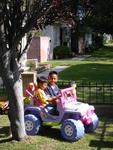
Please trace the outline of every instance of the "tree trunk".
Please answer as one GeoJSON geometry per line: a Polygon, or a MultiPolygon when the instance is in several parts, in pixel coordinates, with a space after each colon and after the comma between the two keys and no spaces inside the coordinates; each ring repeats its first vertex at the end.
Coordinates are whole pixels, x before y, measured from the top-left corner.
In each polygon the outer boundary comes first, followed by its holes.
{"type": "Polygon", "coordinates": [[[72,51],[76,54],[78,54],[78,33],[76,29],[75,31],[71,31],[71,47],[72,51]]]}
{"type": "MultiPolygon", "coordinates": [[[[9,118],[11,126],[11,128],[13,139],[19,141],[23,139],[26,135],[24,121],[24,113],[22,89],[22,81],[21,81],[19,69],[15,58],[13,55],[12,57],[10,52],[6,51],[5,53],[0,56],[1,57],[0,64],[0,74],[3,80],[4,85],[5,85],[8,98],[9,102],[9,108],[10,106],[9,113],[9,118]]],[[[5,51],[4,49],[3,51],[5,51]]]]}
{"type": "Polygon", "coordinates": [[[80,36],[78,42],[78,49],[79,49],[78,53],[81,54],[85,54],[85,41],[83,36],[80,36]]]}

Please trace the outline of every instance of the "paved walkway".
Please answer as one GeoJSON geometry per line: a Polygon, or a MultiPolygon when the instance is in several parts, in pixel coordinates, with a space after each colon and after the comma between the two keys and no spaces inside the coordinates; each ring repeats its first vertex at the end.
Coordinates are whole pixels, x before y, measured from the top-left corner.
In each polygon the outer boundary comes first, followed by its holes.
{"type": "MultiPolygon", "coordinates": [[[[43,76],[48,77],[49,72],[51,71],[55,71],[59,73],[60,72],[69,67],[71,67],[66,65],[64,66],[57,66],[54,68],[49,69],[38,74],[38,76],[43,76]]],[[[75,57],[70,59],[73,60],[83,60],[91,55],[78,55],[75,57]]]]}
{"type": "Polygon", "coordinates": [[[74,60],[84,60],[86,58],[90,57],[92,55],[75,55],[77,56],[71,59],[74,60]]]}
{"type": "Polygon", "coordinates": [[[57,66],[54,68],[52,68],[42,72],[37,75],[39,76],[43,76],[48,77],[49,72],[51,71],[55,71],[59,73],[60,72],[69,67],[70,66],[57,66]]]}

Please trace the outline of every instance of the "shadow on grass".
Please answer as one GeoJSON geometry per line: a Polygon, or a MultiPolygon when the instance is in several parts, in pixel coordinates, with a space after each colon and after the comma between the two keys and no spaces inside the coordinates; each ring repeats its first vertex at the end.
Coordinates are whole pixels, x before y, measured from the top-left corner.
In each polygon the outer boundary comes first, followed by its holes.
{"type": "Polygon", "coordinates": [[[6,137],[8,135],[9,127],[0,127],[0,138],[6,137]]]}
{"type": "Polygon", "coordinates": [[[89,146],[92,147],[97,147],[97,150],[101,150],[103,148],[113,148],[113,141],[106,141],[105,138],[105,134],[107,133],[107,136],[111,136],[109,137],[113,136],[113,135],[110,134],[112,133],[108,133],[107,130],[108,127],[109,129],[109,123],[106,119],[103,124],[102,131],[100,135],[100,139],[96,140],[91,140],[89,146]]]}
{"type": "MultiPolygon", "coordinates": [[[[53,139],[60,141],[67,142],[69,141],[65,141],[61,136],[60,129],[56,128],[48,127],[44,127],[39,133],[38,135],[52,139],[53,139]]],[[[13,139],[9,138],[8,139],[8,134],[9,128],[7,127],[1,127],[0,130],[0,143],[12,142],[10,141],[13,139]]]]}
{"type": "Polygon", "coordinates": [[[0,144],[3,143],[11,142],[13,140],[9,138],[6,139],[4,139],[0,140],[0,144]]]}
{"type": "Polygon", "coordinates": [[[66,141],[62,138],[64,137],[61,137],[60,129],[56,128],[48,127],[47,129],[46,127],[41,130],[39,135],[42,136],[54,139],[59,141],[68,142],[70,141],[66,141]]]}
{"type": "Polygon", "coordinates": [[[109,82],[113,82],[112,73],[113,75],[113,64],[108,64],[92,63],[83,63],[85,64],[81,63],[83,64],[77,64],[70,67],[59,73],[59,76],[61,80],[74,80],[78,82],[85,81],[85,82],[89,81],[94,82],[106,82],[107,80],[107,84],[109,82]]]}
{"type": "Polygon", "coordinates": [[[91,141],[90,146],[93,147],[97,147],[97,150],[101,150],[101,148],[113,148],[113,141],[99,141],[93,140],[95,141],[91,141]]]}
{"type": "Polygon", "coordinates": [[[10,142],[11,140],[12,139],[8,138],[9,127],[0,127],[0,143],[10,142]]]}

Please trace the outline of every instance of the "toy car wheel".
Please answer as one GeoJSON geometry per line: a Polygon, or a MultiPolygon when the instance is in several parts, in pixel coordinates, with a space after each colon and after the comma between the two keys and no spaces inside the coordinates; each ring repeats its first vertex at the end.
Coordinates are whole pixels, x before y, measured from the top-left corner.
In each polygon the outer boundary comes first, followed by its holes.
{"type": "Polygon", "coordinates": [[[69,141],[75,141],[83,137],[84,135],[84,125],[83,124],[80,120],[69,119],[65,120],[62,124],[61,129],[61,134],[63,138],[69,141]]]}
{"type": "Polygon", "coordinates": [[[25,115],[25,125],[26,133],[29,135],[36,135],[39,131],[41,126],[41,122],[40,122],[39,118],[38,118],[35,116],[31,114],[27,114],[29,115],[25,115]]]}
{"type": "Polygon", "coordinates": [[[85,124],[84,125],[86,134],[87,133],[91,133],[95,131],[99,124],[99,120],[96,114],[93,114],[92,117],[92,123],[88,124],[89,125],[85,124]]]}

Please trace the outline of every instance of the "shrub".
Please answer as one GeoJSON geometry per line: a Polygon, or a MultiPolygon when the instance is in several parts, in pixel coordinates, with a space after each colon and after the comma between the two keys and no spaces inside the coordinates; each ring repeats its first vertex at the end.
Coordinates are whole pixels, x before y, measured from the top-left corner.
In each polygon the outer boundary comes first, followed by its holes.
{"type": "Polygon", "coordinates": [[[27,59],[26,66],[27,67],[29,68],[29,71],[33,71],[33,70],[37,69],[38,65],[38,60],[36,59],[27,59]]]}
{"type": "Polygon", "coordinates": [[[94,51],[99,49],[100,47],[98,44],[94,43],[93,44],[89,46],[90,51],[94,51]]]}
{"type": "Polygon", "coordinates": [[[56,46],[53,51],[53,54],[55,59],[68,58],[72,56],[72,52],[70,48],[66,46],[56,46]]]}

